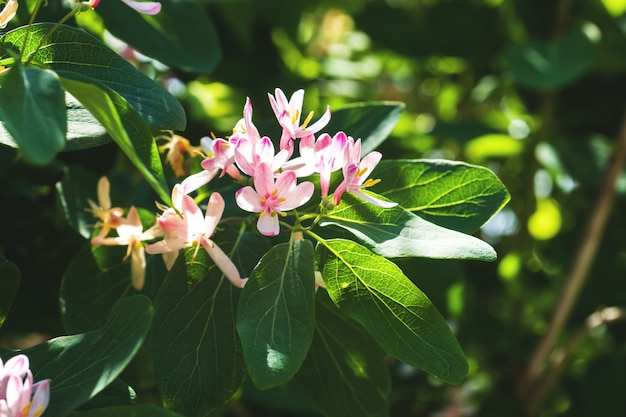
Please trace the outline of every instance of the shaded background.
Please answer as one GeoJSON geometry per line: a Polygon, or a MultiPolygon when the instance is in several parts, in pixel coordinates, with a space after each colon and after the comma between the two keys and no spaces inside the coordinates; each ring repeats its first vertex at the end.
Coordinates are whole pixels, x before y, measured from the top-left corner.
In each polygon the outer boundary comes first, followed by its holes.
{"type": "MultiPolygon", "coordinates": [[[[626,304],[626,237],[624,219],[626,179],[619,164],[615,165],[616,181],[605,186],[605,173],[617,153],[626,96],[626,0],[456,0],[224,1],[201,5],[214,25],[222,55],[212,71],[204,73],[169,67],[123,50],[131,61],[166,85],[184,104],[189,120],[186,132],[178,132],[195,144],[207,134],[227,135],[240,117],[246,95],[254,102],[255,121],[273,117],[266,96],[280,86],[287,94],[300,88],[306,89],[304,108],[320,114],[328,103],[334,108],[359,101],[388,100],[406,102],[406,109],[391,137],[380,148],[385,158],[443,158],[487,166],[499,176],[511,194],[511,202],[479,232],[479,236],[494,245],[500,257],[496,263],[414,260],[398,262],[402,269],[433,301],[455,331],[470,363],[470,374],[460,386],[448,386],[389,357],[393,382],[391,416],[523,416],[525,408],[540,416],[626,416],[626,326],[623,321],[626,304]],[[557,349],[543,374],[529,380],[527,369],[565,289],[573,287],[568,279],[580,271],[585,280],[555,344],[557,349]],[[595,235],[584,232],[590,219],[604,220],[596,201],[605,201],[610,208],[604,233],[595,235]],[[581,245],[599,246],[588,273],[576,262],[581,245]]],[[[124,179],[132,169],[113,145],[92,150],[63,154],[58,161],[42,169],[16,163],[0,179],[0,195],[8,199],[0,205],[4,232],[0,238],[0,250],[20,268],[23,279],[19,294],[0,336],[15,341],[15,329],[53,335],[61,331],[57,302],[58,284],[67,264],[83,241],[70,230],[54,206],[54,183],[60,179],[64,164],[84,164],[97,174],[114,171],[124,179]],[[16,207],[21,207],[20,220],[10,221],[16,207]]],[[[226,416],[308,416],[316,413],[287,388],[258,393],[248,383],[241,396],[222,411],[226,416]]],[[[114,201],[151,207],[154,197],[136,173],[132,183],[114,182],[114,201]]],[[[140,363],[126,377],[139,381],[139,390],[148,393],[154,387],[141,387],[140,363]]],[[[97,29],[97,19],[84,15],[80,24],[97,29]]],[[[63,13],[52,5],[45,11],[51,18],[63,13]]]]}

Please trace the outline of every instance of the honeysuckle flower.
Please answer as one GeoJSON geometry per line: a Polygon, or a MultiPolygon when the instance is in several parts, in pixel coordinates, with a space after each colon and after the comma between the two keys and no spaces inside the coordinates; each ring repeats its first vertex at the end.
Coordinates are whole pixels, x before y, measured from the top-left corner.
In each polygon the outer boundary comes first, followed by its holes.
{"type": "Polygon", "coordinates": [[[189,155],[193,155],[197,152],[197,148],[190,143],[189,140],[179,135],[173,134],[167,136],[160,136],[156,139],[164,139],[168,142],[158,147],[159,153],[167,153],[166,157],[166,161],[171,167],[176,176],[181,177],[187,174],[187,170],[184,163],[185,154],[189,155]]]}
{"type": "Polygon", "coordinates": [[[19,6],[18,1],[16,0],[8,0],[0,13],[0,29],[4,29],[13,18],[15,15],[19,6]]]}
{"type": "Polygon", "coordinates": [[[0,417],[39,417],[47,407],[49,402],[49,394],[50,380],[44,380],[34,383],[32,374],[29,368],[29,361],[27,355],[19,354],[9,359],[5,364],[0,358],[0,417]]]}
{"type": "Polygon", "coordinates": [[[163,240],[152,244],[146,247],[147,252],[153,254],[158,253],[177,252],[183,248],[195,247],[196,254],[200,247],[203,247],[224,275],[237,287],[243,287],[248,278],[241,278],[239,273],[232,261],[211,239],[220,220],[226,204],[219,193],[212,193],[209,199],[205,217],[193,199],[187,195],[182,195],[181,216],[171,212],[166,212],[158,218],[157,222],[168,234],[163,240]]]}
{"type": "Polygon", "coordinates": [[[375,151],[371,152],[361,160],[361,142],[359,138],[355,143],[352,138],[348,138],[348,142],[345,152],[345,164],[343,168],[344,179],[338,186],[333,195],[333,201],[335,205],[339,205],[342,196],[344,192],[349,192],[379,207],[388,208],[396,206],[395,202],[384,201],[364,193],[362,190],[378,183],[379,179],[373,180],[368,178],[373,170],[382,158],[382,153],[375,151]]]}
{"type": "Polygon", "coordinates": [[[229,138],[229,142],[234,145],[236,145],[240,139],[246,139],[254,146],[261,138],[258,130],[252,121],[252,112],[253,112],[251,100],[247,97],[246,102],[244,107],[243,118],[239,120],[233,130],[233,134],[229,138]]]}
{"type": "Polygon", "coordinates": [[[272,141],[266,135],[253,145],[249,140],[245,139],[238,140],[235,150],[235,160],[239,168],[246,174],[253,177],[257,168],[261,163],[265,163],[271,168],[272,172],[278,171],[292,155],[293,151],[293,146],[281,150],[276,154],[272,141]]]}
{"type": "Polygon", "coordinates": [[[96,225],[101,227],[98,237],[103,238],[108,235],[111,229],[115,229],[122,224],[123,209],[119,207],[111,208],[110,191],[110,184],[107,177],[100,177],[97,188],[98,202],[97,204],[90,199],[88,201],[90,208],[87,210],[100,220],[96,225]]]}
{"type": "Polygon", "coordinates": [[[329,123],[331,116],[330,106],[328,106],[324,114],[314,123],[309,126],[314,113],[310,112],[304,121],[300,123],[304,93],[303,89],[298,90],[293,94],[289,100],[280,88],[275,88],[275,97],[268,93],[270,104],[277,119],[283,130],[280,143],[280,148],[283,149],[288,146],[292,139],[300,138],[317,133],[329,123]]]}
{"type": "Polygon", "coordinates": [[[302,138],[300,142],[300,157],[295,158],[288,162],[284,168],[286,170],[293,170],[298,177],[308,176],[314,173],[320,173],[320,181],[322,198],[328,197],[331,173],[344,167],[345,151],[348,141],[347,135],[343,132],[339,132],[332,137],[326,133],[321,134],[316,140],[313,135],[309,135],[302,138]]]}
{"type": "Polygon", "coordinates": [[[227,172],[233,179],[239,179],[241,175],[239,171],[234,165],[235,157],[235,146],[225,139],[217,138],[203,137],[201,140],[201,148],[206,157],[201,163],[203,170],[186,178],[181,184],[181,190],[183,194],[187,194],[201,187],[209,182],[222,170],[220,177],[224,176],[227,172]]]}
{"type": "Polygon", "coordinates": [[[296,185],[296,174],[291,171],[282,172],[274,180],[274,172],[268,164],[261,163],[257,166],[253,180],[255,187],[247,186],[238,190],[235,195],[237,203],[241,209],[251,212],[260,213],[257,226],[260,233],[267,236],[275,236],[280,232],[280,228],[278,216],[286,216],[285,212],[296,208],[306,203],[311,197],[314,191],[314,185],[310,182],[304,182],[296,185]]]}
{"type": "Polygon", "coordinates": [[[128,247],[124,260],[131,259],[131,275],[133,287],[138,290],[142,289],[144,284],[146,263],[143,241],[150,240],[163,236],[163,231],[157,224],[143,232],[143,226],[136,208],[132,206],[123,222],[116,229],[118,237],[102,237],[98,236],[91,239],[91,245],[104,245],[106,246],[127,245],[128,247]]]}

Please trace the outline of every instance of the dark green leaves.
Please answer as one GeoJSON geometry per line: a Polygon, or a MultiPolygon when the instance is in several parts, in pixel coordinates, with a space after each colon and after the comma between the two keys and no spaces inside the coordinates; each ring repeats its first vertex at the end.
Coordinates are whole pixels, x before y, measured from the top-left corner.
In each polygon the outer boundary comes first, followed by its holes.
{"type": "Polygon", "coordinates": [[[332,118],[328,125],[324,128],[324,132],[328,132],[332,135],[339,131],[343,131],[356,139],[362,138],[362,154],[365,155],[374,149],[384,141],[391,132],[397,123],[404,108],[404,104],[395,102],[380,102],[378,103],[362,103],[346,106],[332,113],[332,118]]]}
{"type": "MultiPolygon", "coordinates": [[[[165,129],[184,129],[186,120],[182,107],[174,97],[112,50],[92,36],[82,30],[67,26],[61,26],[48,38],[44,40],[45,35],[53,24],[43,23],[31,26],[24,52],[25,56],[32,56],[33,61],[47,66],[57,72],[64,71],[81,75],[97,81],[115,91],[125,99],[142,117],[150,126],[165,129]],[[36,53],[37,47],[43,39],[43,45],[36,53]]],[[[24,26],[7,33],[0,44],[0,54],[6,57],[8,48],[19,52],[28,29],[24,26]]]]}
{"type": "Polygon", "coordinates": [[[166,408],[174,410],[189,417],[204,416],[230,399],[239,388],[245,376],[244,362],[238,337],[235,328],[235,310],[241,289],[233,287],[221,273],[204,250],[200,250],[192,261],[193,252],[192,248],[187,251],[187,259],[181,254],[168,274],[157,299],[152,341],[157,385],[166,408]]]}
{"type": "Polygon", "coordinates": [[[105,325],[102,329],[82,334],[57,338],[23,351],[29,357],[35,380],[51,379],[51,401],[45,413],[47,417],[64,416],[96,395],[117,377],[138,351],[150,326],[153,310],[149,300],[142,296],[134,296],[119,301],[114,307],[105,325]]]}
{"type": "Polygon", "coordinates": [[[305,240],[292,241],[275,246],[261,259],[244,288],[237,312],[239,334],[242,342],[248,372],[258,388],[265,389],[282,384],[290,380],[299,368],[307,354],[312,339],[315,320],[314,283],[314,255],[312,243],[305,240]]]}
{"type": "Polygon", "coordinates": [[[152,57],[166,64],[192,72],[207,73],[213,70],[221,58],[221,52],[217,36],[212,22],[198,2],[178,1],[161,1],[162,7],[161,12],[153,16],[142,15],[132,10],[121,1],[102,1],[96,10],[102,17],[107,28],[111,33],[130,44],[143,53],[152,57]]]}
{"type": "Polygon", "coordinates": [[[374,178],[381,178],[380,194],[397,203],[406,209],[435,224],[466,233],[473,233],[503,207],[510,199],[509,193],[494,173],[486,168],[453,161],[441,160],[383,160],[375,169],[374,178]]]}
{"type": "Polygon", "coordinates": [[[325,291],[319,290],[316,296],[316,324],[315,335],[308,355],[300,370],[294,379],[296,386],[329,417],[383,417],[389,415],[389,403],[390,379],[388,370],[384,360],[385,353],[365,330],[359,324],[343,315],[332,302],[325,291]]]}
{"type": "Polygon", "coordinates": [[[53,71],[15,65],[9,72],[0,91],[0,119],[19,147],[24,158],[33,163],[43,165],[49,163],[64,146],[67,130],[67,123],[64,94],[59,78],[53,71]]]}
{"type": "Polygon", "coordinates": [[[331,298],[340,308],[343,313],[360,323],[376,340],[383,349],[406,363],[426,371],[449,383],[459,383],[469,370],[463,353],[446,322],[430,301],[402,272],[397,266],[388,260],[349,240],[334,239],[318,245],[317,250],[320,268],[326,287],[331,298]]]}
{"type": "Polygon", "coordinates": [[[490,261],[495,260],[496,254],[493,248],[488,244],[472,236],[441,227],[427,221],[398,206],[392,208],[384,209],[359,199],[349,194],[342,197],[342,203],[322,218],[321,225],[333,225],[341,227],[351,232],[365,245],[379,255],[386,257],[425,257],[445,259],[474,259],[490,261]]]}
{"type": "Polygon", "coordinates": [[[0,254],[0,328],[6,319],[8,312],[19,287],[20,281],[20,271],[15,265],[7,260],[4,256],[0,254]]]}
{"type": "Polygon", "coordinates": [[[510,69],[517,81],[522,85],[539,90],[548,90],[560,87],[574,80],[586,72],[594,62],[596,49],[601,34],[597,27],[590,23],[582,27],[576,28],[557,41],[551,43],[534,41],[526,44],[516,45],[510,48],[507,54],[510,69]]]}

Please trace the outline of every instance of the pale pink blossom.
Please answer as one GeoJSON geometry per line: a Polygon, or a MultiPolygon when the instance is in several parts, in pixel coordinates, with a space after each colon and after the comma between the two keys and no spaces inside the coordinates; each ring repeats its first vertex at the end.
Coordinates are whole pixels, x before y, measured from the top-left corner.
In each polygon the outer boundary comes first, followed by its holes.
{"type": "Polygon", "coordinates": [[[233,134],[229,138],[229,142],[234,145],[236,145],[240,139],[246,139],[254,146],[261,138],[258,130],[252,121],[252,114],[253,112],[251,100],[247,97],[243,113],[243,118],[239,120],[233,130],[233,134]]]}
{"type": "Polygon", "coordinates": [[[167,211],[157,219],[159,225],[167,232],[167,236],[162,240],[146,247],[146,251],[152,254],[173,252],[178,253],[180,249],[194,247],[196,251],[202,246],[225,276],[237,287],[243,287],[247,280],[242,278],[232,261],[211,239],[220,220],[225,207],[225,203],[220,193],[212,193],[209,200],[205,216],[195,202],[189,195],[182,195],[182,205],[180,215],[171,211],[167,211]]]}
{"type": "Polygon", "coordinates": [[[128,246],[124,260],[131,259],[131,275],[133,287],[138,290],[142,290],[145,280],[145,274],[146,262],[143,241],[150,240],[163,236],[163,231],[157,224],[143,232],[143,226],[136,208],[132,206],[123,222],[116,229],[118,237],[103,237],[97,236],[91,240],[91,245],[118,246],[128,246]]]}
{"type": "Polygon", "coordinates": [[[29,368],[29,361],[27,355],[19,354],[9,359],[5,364],[0,358],[0,417],[39,417],[47,407],[49,402],[49,394],[50,380],[47,379],[33,384],[33,375],[29,368]]]}
{"type": "Polygon", "coordinates": [[[119,207],[111,207],[110,190],[110,184],[107,177],[100,177],[97,187],[98,202],[97,204],[90,199],[88,199],[88,203],[90,206],[89,211],[100,220],[96,225],[97,226],[102,227],[97,237],[102,238],[107,236],[111,229],[115,229],[122,224],[123,209],[119,207]]]}
{"type": "Polygon", "coordinates": [[[301,89],[294,92],[289,100],[280,88],[275,88],[275,97],[268,93],[270,104],[277,119],[283,130],[280,143],[280,148],[284,149],[289,146],[292,139],[300,138],[317,133],[327,125],[330,120],[331,116],[330,106],[328,106],[324,114],[314,123],[309,126],[314,113],[310,112],[303,123],[300,122],[304,94],[304,90],[301,89]]]}
{"type": "Polygon", "coordinates": [[[19,6],[18,1],[16,0],[8,0],[0,13],[0,29],[4,29],[13,18],[15,15],[19,6]]]}
{"type": "Polygon", "coordinates": [[[278,216],[286,216],[285,212],[299,207],[307,202],[311,197],[314,191],[314,185],[310,182],[304,182],[296,185],[296,174],[291,171],[286,171],[279,174],[275,180],[273,170],[265,163],[261,163],[256,169],[254,177],[254,187],[247,186],[237,191],[235,196],[238,206],[246,211],[260,213],[257,227],[261,234],[268,236],[275,236],[280,232],[280,228],[278,216]]]}
{"type": "Polygon", "coordinates": [[[371,152],[361,160],[361,142],[359,138],[355,143],[352,138],[348,138],[348,142],[345,152],[345,164],[343,168],[344,179],[339,185],[335,191],[333,197],[333,201],[335,205],[339,205],[342,196],[344,192],[349,192],[371,203],[380,207],[387,208],[394,207],[398,203],[381,200],[361,191],[378,183],[379,179],[373,180],[368,178],[382,157],[382,153],[375,151],[371,152]]]}
{"type": "Polygon", "coordinates": [[[338,170],[342,169],[344,165],[345,151],[348,141],[347,135],[343,132],[339,132],[332,137],[326,133],[321,134],[316,140],[313,135],[309,135],[302,138],[300,142],[300,157],[292,159],[284,167],[285,170],[293,170],[299,178],[316,173],[320,174],[321,193],[323,198],[328,197],[330,183],[331,173],[338,170]]]}
{"type": "Polygon", "coordinates": [[[264,136],[255,144],[246,139],[239,140],[235,149],[235,160],[240,170],[250,176],[254,176],[257,168],[261,163],[267,164],[273,172],[279,171],[291,156],[293,151],[293,146],[275,153],[274,145],[268,136],[264,136]]]}
{"type": "Polygon", "coordinates": [[[221,171],[220,177],[224,176],[227,172],[233,179],[239,179],[241,175],[239,171],[234,165],[235,157],[235,146],[225,139],[217,138],[203,137],[201,140],[201,148],[206,157],[201,163],[203,170],[186,178],[181,184],[181,193],[188,194],[193,191],[208,183],[221,171]]]}
{"type": "Polygon", "coordinates": [[[145,2],[130,0],[122,0],[125,4],[137,11],[144,14],[150,15],[154,15],[158,14],[161,10],[162,5],[158,2],[154,2],[150,1],[145,2]]]}

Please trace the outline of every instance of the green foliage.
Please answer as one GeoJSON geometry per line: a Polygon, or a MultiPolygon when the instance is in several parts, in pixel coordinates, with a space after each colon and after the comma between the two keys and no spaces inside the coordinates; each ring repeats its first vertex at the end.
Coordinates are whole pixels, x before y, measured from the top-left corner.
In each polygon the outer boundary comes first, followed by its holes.
{"type": "Polygon", "coordinates": [[[342,239],[332,239],[318,245],[317,251],[321,272],[330,297],[346,315],[360,323],[374,338],[383,349],[404,362],[429,372],[447,382],[460,383],[468,371],[468,366],[462,351],[444,319],[428,299],[402,272],[397,266],[388,260],[351,241],[342,239]]]}
{"type": "Polygon", "coordinates": [[[238,328],[248,372],[257,387],[263,390],[288,382],[297,372],[308,352],[313,336],[315,321],[314,278],[314,253],[312,243],[305,240],[289,241],[275,246],[263,256],[251,274],[250,280],[244,288],[237,308],[238,328]]]}
{"type": "Polygon", "coordinates": [[[9,72],[0,91],[0,101],[12,104],[0,107],[0,119],[19,147],[25,159],[36,164],[44,165],[52,161],[58,152],[64,148],[67,129],[64,95],[59,78],[53,71],[27,67],[16,65],[13,70],[9,72]]]}
{"type": "Polygon", "coordinates": [[[10,307],[12,303],[20,283],[20,274],[19,269],[2,255],[0,255],[0,287],[2,290],[0,293],[0,328],[6,319],[10,307]]]}

